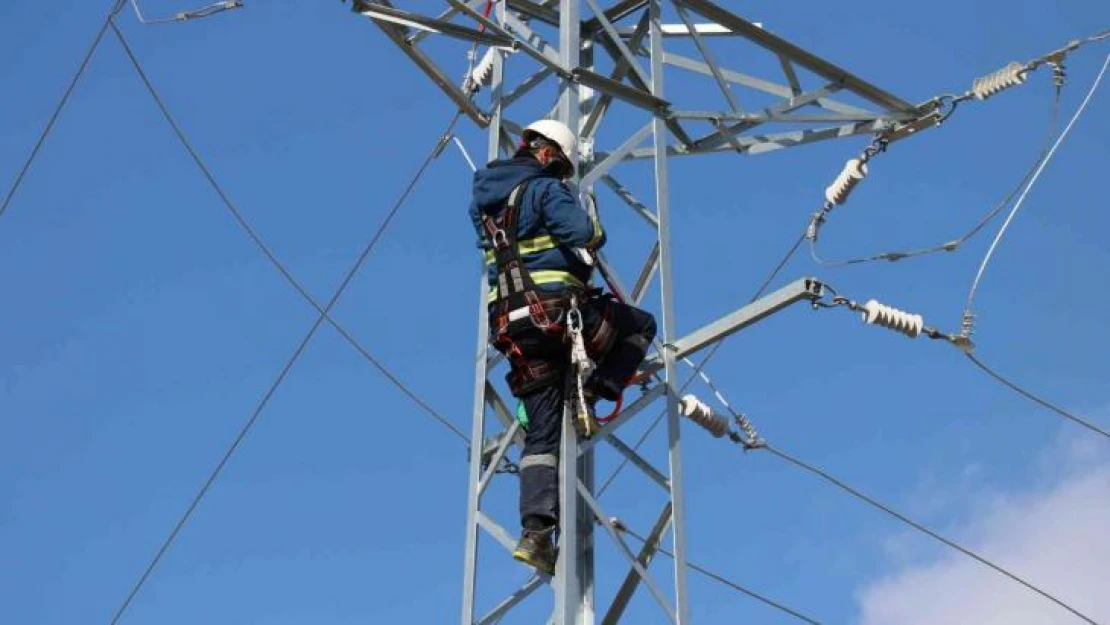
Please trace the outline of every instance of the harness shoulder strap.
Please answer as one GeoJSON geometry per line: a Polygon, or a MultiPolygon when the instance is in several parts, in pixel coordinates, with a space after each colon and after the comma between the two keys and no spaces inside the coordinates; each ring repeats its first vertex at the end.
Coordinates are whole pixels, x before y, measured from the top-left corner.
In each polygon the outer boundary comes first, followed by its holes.
{"type": "Polygon", "coordinates": [[[523,294],[536,290],[536,285],[529,273],[525,268],[518,249],[517,220],[522,199],[530,181],[526,180],[517,185],[509,194],[505,207],[496,219],[488,214],[482,214],[482,223],[492,243],[496,265],[497,275],[498,300],[504,300],[516,295],[523,294]]]}

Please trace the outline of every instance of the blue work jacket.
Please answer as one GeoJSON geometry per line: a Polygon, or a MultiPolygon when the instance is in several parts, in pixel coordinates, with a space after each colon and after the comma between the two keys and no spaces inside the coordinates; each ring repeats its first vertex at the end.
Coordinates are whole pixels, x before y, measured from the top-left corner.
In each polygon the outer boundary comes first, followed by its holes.
{"type": "Polygon", "coordinates": [[[517,220],[517,246],[526,269],[541,289],[558,289],[570,286],[582,288],[589,283],[592,268],[575,254],[574,248],[598,248],[605,244],[605,234],[599,221],[584,209],[569,186],[542,167],[531,155],[493,162],[474,174],[473,195],[469,210],[471,220],[477,234],[479,247],[484,250],[491,288],[490,301],[495,301],[497,273],[490,241],[482,225],[480,215],[486,214],[496,218],[505,207],[509,195],[520,182],[530,181],[521,200],[517,220]]]}

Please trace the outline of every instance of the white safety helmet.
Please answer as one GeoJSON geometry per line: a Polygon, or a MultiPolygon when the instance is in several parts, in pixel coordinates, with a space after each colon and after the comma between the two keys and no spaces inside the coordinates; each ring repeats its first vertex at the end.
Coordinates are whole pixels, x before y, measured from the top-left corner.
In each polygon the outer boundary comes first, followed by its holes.
{"type": "Polygon", "coordinates": [[[539,135],[559,146],[564,155],[569,159],[572,167],[576,167],[578,158],[576,137],[567,125],[555,120],[543,119],[532,123],[523,130],[522,137],[526,143],[535,135],[539,135]]]}

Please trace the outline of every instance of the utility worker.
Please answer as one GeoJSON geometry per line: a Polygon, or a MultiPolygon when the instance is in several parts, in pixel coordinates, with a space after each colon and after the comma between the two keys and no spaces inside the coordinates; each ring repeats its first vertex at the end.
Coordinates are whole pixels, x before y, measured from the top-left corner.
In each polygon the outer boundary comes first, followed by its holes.
{"type": "Polygon", "coordinates": [[[558,458],[570,351],[566,325],[572,297],[579,307],[587,352],[597,366],[583,387],[589,405],[586,415],[574,410],[574,425],[579,436],[589,437],[597,428],[592,406],[598,398],[616,402],[643,360],[656,332],[655,318],[649,313],[623,304],[588,286],[593,268],[579,255],[603,246],[607,239],[592,204],[588,212],[565,181],[574,173],[577,150],[575,135],[563,123],[543,119],[526,127],[519,147],[513,158],[495,161],[475,173],[470,215],[488,264],[491,341],[512,363],[507,379],[513,395],[521,400],[529,418],[520,466],[520,510],[523,533],[512,557],[553,575],[556,558],[552,535],[559,522],[558,458]]]}

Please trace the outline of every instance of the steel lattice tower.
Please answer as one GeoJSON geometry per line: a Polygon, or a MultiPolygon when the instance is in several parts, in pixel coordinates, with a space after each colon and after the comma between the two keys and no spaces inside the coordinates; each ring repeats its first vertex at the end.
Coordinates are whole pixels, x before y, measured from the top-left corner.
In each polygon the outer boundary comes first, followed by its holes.
{"type": "Polygon", "coordinates": [[[678,409],[676,362],[792,304],[819,298],[824,287],[815,279],[801,278],[687,335],[676,335],[668,163],[672,157],[727,152],[754,154],[841,137],[876,134],[898,137],[937,123],[937,103],[911,104],[708,0],[500,0],[447,0],[442,14],[421,14],[430,3],[410,1],[411,10],[386,0],[354,0],[354,11],[370,18],[473,122],[489,130],[488,155],[491,160],[511,153],[523,126],[514,120],[521,98],[545,86],[557,88],[557,103],[551,111],[530,111],[524,121],[549,115],[578,130],[585,160],[578,171],[580,190],[605,185],[648,224],[655,240],[626,298],[638,303],[658,275],[660,336],[644,368],[663,376],[592,439],[579,442],[568,419],[564,419],[560,472],[562,524],[556,577],[536,576],[499,603],[477,611],[480,535],[488,535],[496,549],[513,550],[516,534],[498,523],[483,507],[483,497],[508,451],[524,440],[497,380],[502,358],[488,349],[486,286],[484,272],[480,280],[461,624],[496,623],[538,588],[550,583],[556,598],[550,624],[573,625],[619,622],[635,590],[643,583],[671,623],[689,624],[683,479],[682,431],[678,409]],[[640,553],[634,553],[607,521],[609,511],[594,496],[594,455],[603,441],[659,486],[664,496],[660,512],[640,553]],[[667,404],[668,466],[658,470],[616,435],[622,427],[658,401],[667,404]],[[492,48],[486,108],[444,67],[458,68],[460,56],[447,58],[439,41],[452,39],[492,48]],[[595,529],[601,528],[630,566],[624,581],[602,614],[594,590],[595,529]],[[769,80],[726,68],[712,52],[719,39],[742,43],[746,49],[775,61],[781,80],[769,80]],[[665,67],[702,76],[722,97],[711,110],[700,110],[664,89],[665,67]],[[645,158],[653,164],[654,208],[636,198],[614,175],[620,164],[645,158]],[[638,129],[614,146],[594,146],[598,131],[618,109],[623,121],[639,116],[638,129]],[[663,587],[648,570],[658,544],[669,536],[674,557],[673,578],[663,587]],[[532,71],[518,80],[505,79],[508,62],[529,66],[532,71]],[[674,51],[671,42],[694,48],[701,59],[674,51]],[[708,125],[710,131],[699,136],[692,129],[708,125]],[[758,108],[744,108],[743,103],[759,99],[758,108]]]}

